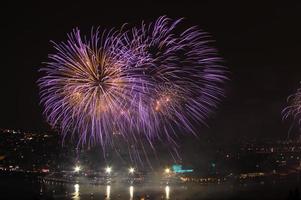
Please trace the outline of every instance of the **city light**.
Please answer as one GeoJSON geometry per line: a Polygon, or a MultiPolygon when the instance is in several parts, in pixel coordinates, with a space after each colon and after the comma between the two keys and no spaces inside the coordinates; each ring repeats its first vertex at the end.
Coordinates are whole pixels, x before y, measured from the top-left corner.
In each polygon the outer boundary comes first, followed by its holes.
{"type": "Polygon", "coordinates": [[[135,169],[131,167],[130,169],[129,167],[129,173],[133,174],[135,171],[135,169]]]}
{"type": "Polygon", "coordinates": [[[75,166],[74,168],[74,172],[79,172],[81,169],[81,167],[79,166],[75,166]]]}
{"type": "MultiPolygon", "coordinates": [[[[188,184],[227,184],[230,179],[243,183],[247,183],[251,180],[256,179],[256,184],[261,185],[266,183],[269,179],[269,174],[273,174],[274,177],[288,177],[301,171],[301,156],[298,155],[301,153],[301,141],[286,141],[273,140],[262,143],[242,142],[236,147],[232,151],[228,150],[223,154],[219,154],[215,155],[217,159],[226,160],[231,163],[242,162],[254,162],[253,167],[258,169],[257,165],[263,169],[255,171],[244,167],[243,172],[237,173],[231,173],[224,176],[218,177],[211,175],[211,170],[216,171],[217,163],[207,159],[207,173],[203,175],[198,175],[198,172],[194,173],[193,166],[183,163],[167,164],[162,166],[160,171],[161,175],[156,181],[161,184],[165,184],[162,188],[162,198],[165,199],[169,191],[169,199],[173,199],[171,183],[176,182],[188,184]],[[273,151],[268,163],[267,168],[263,168],[263,163],[258,162],[257,159],[249,160],[250,158],[235,157],[235,152],[242,154],[249,154],[255,157],[264,153],[271,154],[271,147],[273,151]],[[278,170],[279,166],[285,170],[278,170]],[[297,171],[289,171],[294,168],[297,171]]],[[[73,183],[70,194],[73,199],[80,199],[82,192],[87,188],[82,189],[80,183],[87,180],[85,177],[91,172],[95,174],[92,183],[101,184],[105,185],[103,189],[103,195],[106,195],[106,185],[110,185],[115,183],[122,184],[126,182],[127,185],[123,185],[126,190],[126,198],[122,199],[134,200],[136,191],[138,190],[136,197],[141,191],[140,187],[132,186],[137,183],[141,184],[153,179],[154,174],[152,171],[150,176],[146,177],[144,173],[138,173],[140,169],[136,168],[136,165],[130,164],[125,168],[117,167],[112,163],[108,163],[104,165],[100,173],[97,168],[91,169],[89,165],[82,160],[73,161],[69,170],[62,169],[54,173],[49,173],[56,170],[50,167],[45,164],[35,169],[30,169],[22,166],[19,162],[26,158],[26,151],[22,152],[26,147],[30,153],[33,148],[35,153],[39,151],[23,142],[24,147],[20,148],[18,142],[25,141],[26,134],[14,135],[14,142],[11,142],[11,134],[4,133],[0,134],[5,140],[7,146],[11,146],[11,150],[17,153],[22,160],[8,160],[4,155],[0,155],[1,161],[5,163],[0,168],[0,173],[7,173],[15,171],[19,173],[48,173],[48,174],[41,179],[42,182],[49,185],[63,185],[62,181],[73,183]],[[132,190],[134,195],[131,199],[132,190]]],[[[50,147],[48,145],[45,152],[41,152],[45,157],[49,156],[49,160],[44,160],[47,162],[52,161],[51,152],[47,152],[50,147]]],[[[39,138],[43,137],[38,134],[29,136],[35,138],[31,141],[37,141],[37,146],[41,142],[39,138]]],[[[64,160],[71,155],[67,154],[60,154],[56,161],[59,165],[62,156],[64,160]]],[[[234,168],[220,165],[219,169],[223,173],[234,168]]],[[[44,162],[35,156],[30,167],[35,167],[36,162],[44,162]]],[[[39,189],[41,194],[44,193],[44,188],[39,189]]],[[[48,138],[47,144],[53,141],[48,138]]],[[[90,197],[94,197],[94,193],[90,193],[90,197]]]]}
{"type": "Polygon", "coordinates": [[[108,174],[110,174],[112,170],[112,168],[110,167],[106,167],[105,172],[108,174]]]}
{"type": "Polygon", "coordinates": [[[172,171],[175,173],[192,173],[193,171],[193,169],[184,169],[183,170],[182,165],[179,165],[177,164],[172,166],[172,171]]]}

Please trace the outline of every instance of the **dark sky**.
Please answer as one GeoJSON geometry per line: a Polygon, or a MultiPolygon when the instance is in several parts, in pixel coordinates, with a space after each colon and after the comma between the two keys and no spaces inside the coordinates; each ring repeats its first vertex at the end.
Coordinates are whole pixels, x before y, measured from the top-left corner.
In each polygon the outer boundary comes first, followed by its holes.
{"type": "Polygon", "coordinates": [[[283,137],[287,134],[288,125],[281,121],[281,111],[285,105],[287,96],[292,93],[298,88],[301,77],[301,11],[301,5],[296,3],[287,4],[265,3],[248,3],[244,2],[240,4],[214,1],[180,1],[182,3],[154,3],[150,1],[142,1],[138,3],[126,3],[121,4],[115,1],[110,5],[99,2],[97,3],[82,1],[65,4],[51,2],[18,4],[2,6],[5,12],[1,12],[1,31],[3,35],[1,42],[1,115],[0,128],[7,128],[38,131],[45,130],[49,128],[43,119],[36,82],[39,76],[37,71],[43,61],[47,61],[47,54],[53,50],[49,41],[53,40],[58,42],[66,39],[66,33],[70,32],[73,28],[78,27],[86,34],[93,25],[108,28],[121,25],[126,22],[133,24],[139,23],[143,20],[148,21],[155,20],[158,16],[165,15],[174,18],[185,17],[187,26],[196,25],[211,34],[215,41],[214,45],[218,48],[221,55],[225,60],[225,65],[229,67],[232,80],[227,87],[227,98],[221,106],[215,117],[210,120],[210,129],[203,129],[204,133],[218,138],[249,137],[283,137]]]}

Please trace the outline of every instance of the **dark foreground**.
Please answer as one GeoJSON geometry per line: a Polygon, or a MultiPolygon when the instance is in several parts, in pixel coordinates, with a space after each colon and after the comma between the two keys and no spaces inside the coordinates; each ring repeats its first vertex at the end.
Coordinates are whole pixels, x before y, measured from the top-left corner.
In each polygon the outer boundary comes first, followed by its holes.
{"type": "Polygon", "coordinates": [[[297,199],[296,197],[301,190],[301,185],[299,180],[283,180],[282,182],[272,183],[266,183],[264,182],[248,184],[232,184],[210,185],[149,185],[133,185],[133,186],[124,184],[104,185],[89,185],[52,182],[44,182],[37,179],[37,177],[28,175],[28,176],[7,176],[0,175],[0,199],[57,199],[64,200],[69,199],[82,200],[95,199],[99,200],[104,199],[109,200],[132,200],[141,199],[158,200],[168,199],[173,200],[186,200],[209,199],[242,199],[247,200],[256,199],[297,199]]]}

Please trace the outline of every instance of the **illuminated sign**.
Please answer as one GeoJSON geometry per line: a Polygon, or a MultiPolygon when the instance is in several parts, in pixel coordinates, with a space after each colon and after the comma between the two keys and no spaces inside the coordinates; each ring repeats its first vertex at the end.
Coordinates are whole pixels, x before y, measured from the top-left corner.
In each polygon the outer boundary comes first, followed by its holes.
{"type": "Polygon", "coordinates": [[[193,172],[193,169],[182,169],[182,165],[173,165],[172,168],[173,172],[176,173],[188,173],[193,172]]]}

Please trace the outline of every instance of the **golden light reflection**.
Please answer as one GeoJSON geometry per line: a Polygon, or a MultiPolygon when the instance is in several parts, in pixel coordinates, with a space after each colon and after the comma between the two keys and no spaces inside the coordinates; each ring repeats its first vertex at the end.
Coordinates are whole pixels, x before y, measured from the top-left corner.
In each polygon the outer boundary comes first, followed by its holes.
{"type": "Polygon", "coordinates": [[[79,195],[80,197],[79,192],[79,184],[75,184],[74,187],[74,191],[72,199],[77,200],[81,199],[80,198],[79,195]]]}
{"type": "Polygon", "coordinates": [[[166,199],[170,199],[170,188],[171,187],[167,186],[165,188],[165,197],[166,199]]]}
{"type": "Polygon", "coordinates": [[[106,200],[110,199],[111,186],[109,185],[107,185],[106,190],[106,200]]]}
{"type": "Polygon", "coordinates": [[[130,199],[131,200],[133,200],[134,188],[135,187],[131,186],[129,187],[130,199]]]}

